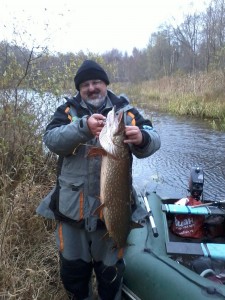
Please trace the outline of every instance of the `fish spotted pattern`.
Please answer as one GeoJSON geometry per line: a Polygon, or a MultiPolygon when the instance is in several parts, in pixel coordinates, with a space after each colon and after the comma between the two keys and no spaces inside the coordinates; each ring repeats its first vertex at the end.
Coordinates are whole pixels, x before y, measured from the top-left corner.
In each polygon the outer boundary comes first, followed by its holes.
{"type": "Polygon", "coordinates": [[[131,221],[131,169],[130,167],[131,161],[129,146],[124,143],[125,135],[125,128],[123,112],[119,112],[118,116],[115,112],[115,107],[108,114],[106,121],[106,123],[101,132],[99,138],[100,143],[105,152],[105,153],[102,157],[100,189],[100,197],[101,205],[99,209],[102,209],[103,214],[109,237],[113,239],[116,248],[125,248],[127,239],[129,233],[132,228],[140,227],[141,226],[131,221]]]}

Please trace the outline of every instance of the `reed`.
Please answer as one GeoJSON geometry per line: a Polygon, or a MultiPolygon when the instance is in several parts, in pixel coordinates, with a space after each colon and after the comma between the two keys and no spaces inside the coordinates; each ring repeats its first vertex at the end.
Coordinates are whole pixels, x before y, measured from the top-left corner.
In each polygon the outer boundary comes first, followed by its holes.
{"type": "Polygon", "coordinates": [[[144,82],[137,84],[114,84],[113,86],[114,90],[118,93],[122,92],[127,94],[133,105],[143,108],[147,108],[151,110],[156,110],[171,113],[177,115],[184,115],[196,117],[203,119],[205,119],[211,123],[214,128],[224,130],[225,126],[225,82],[224,73],[217,71],[209,74],[203,73],[196,74],[191,76],[178,74],[172,77],[165,77],[158,80],[144,82]]]}

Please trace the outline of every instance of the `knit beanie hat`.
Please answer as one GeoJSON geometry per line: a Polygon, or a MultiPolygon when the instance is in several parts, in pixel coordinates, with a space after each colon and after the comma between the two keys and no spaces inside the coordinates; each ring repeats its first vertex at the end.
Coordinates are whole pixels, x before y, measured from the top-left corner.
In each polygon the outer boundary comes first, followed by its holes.
{"type": "Polygon", "coordinates": [[[108,86],[109,82],[110,84],[109,79],[106,73],[102,67],[94,61],[90,60],[85,60],[80,67],[77,72],[74,78],[75,86],[78,91],[79,91],[79,87],[81,83],[86,81],[89,80],[94,80],[96,79],[101,80],[107,84],[108,86]]]}

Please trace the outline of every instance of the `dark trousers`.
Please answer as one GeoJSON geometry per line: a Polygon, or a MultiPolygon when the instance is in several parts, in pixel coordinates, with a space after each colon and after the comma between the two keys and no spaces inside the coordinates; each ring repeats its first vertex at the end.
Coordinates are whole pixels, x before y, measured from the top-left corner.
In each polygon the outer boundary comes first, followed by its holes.
{"type": "Polygon", "coordinates": [[[93,269],[94,269],[96,275],[98,287],[98,293],[101,299],[102,300],[108,300],[121,299],[118,295],[119,290],[121,289],[122,279],[125,267],[123,259],[118,257],[118,250],[113,248],[113,243],[111,239],[102,237],[106,234],[106,229],[100,229],[93,232],[88,232],[84,229],[78,229],[73,226],[66,223],[59,223],[56,233],[56,238],[58,247],[60,254],[60,272],[62,281],[65,288],[74,298],[78,300],[89,299],[90,294],[89,287],[93,269]]]}

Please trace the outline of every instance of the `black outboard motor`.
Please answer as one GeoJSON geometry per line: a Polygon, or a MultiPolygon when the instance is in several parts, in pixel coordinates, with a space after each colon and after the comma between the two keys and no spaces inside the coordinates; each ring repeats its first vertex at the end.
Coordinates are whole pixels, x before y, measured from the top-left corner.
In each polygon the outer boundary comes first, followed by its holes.
{"type": "Polygon", "coordinates": [[[189,181],[189,191],[192,197],[196,199],[196,200],[200,200],[200,198],[203,192],[204,176],[203,169],[199,167],[192,167],[192,168],[189,181]]]}

